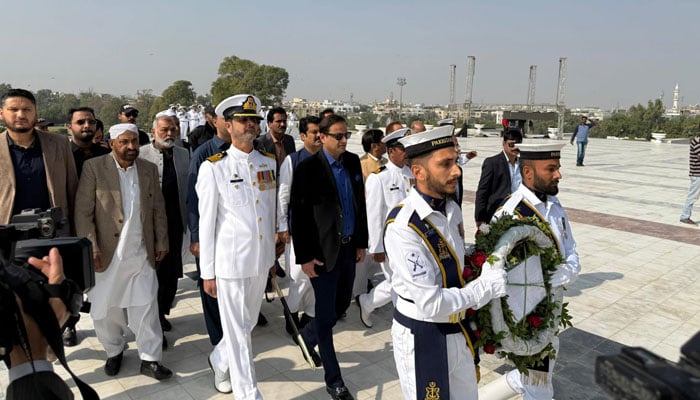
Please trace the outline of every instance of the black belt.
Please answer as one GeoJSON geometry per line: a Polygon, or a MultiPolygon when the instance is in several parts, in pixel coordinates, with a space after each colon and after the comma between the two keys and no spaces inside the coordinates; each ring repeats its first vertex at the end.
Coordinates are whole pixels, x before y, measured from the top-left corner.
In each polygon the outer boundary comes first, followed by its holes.
{"type": "Polygon", "coordinates": [[[460,325],[456,323],[444,323],[424,321],[419,321],[404,315],[394,308],[393,318],[399,323],[407,328],[413,330],[420,325],[428,324],[436,326],[440,333],[445,335],[449,334],[462,333],[460,325]]]}
{"type": "Polygon", "coordinates": [[[349,244],[352,240],[352,235],[349,235],[341,237],[340,241],[341,245],[345,245],[349,244]]]}

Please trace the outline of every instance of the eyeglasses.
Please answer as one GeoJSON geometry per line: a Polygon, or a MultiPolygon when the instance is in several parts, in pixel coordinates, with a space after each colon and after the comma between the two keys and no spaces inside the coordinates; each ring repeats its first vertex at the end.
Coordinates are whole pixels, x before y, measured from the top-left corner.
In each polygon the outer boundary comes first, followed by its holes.
{"type": "Polygon", "coordinates": [[[123,114],[127,117],[132,117],[137,118],[139,114],[139,112],[134,110],[130,111],[128,111],[123,114]]]}
{"type": "Polygon", "coordinates": [[[80,125],[88,124],[89,125],[94,125],[98,122],[94,119],[80,119],[76,121],[75,124],[80,125]]]}
{"type": "Polygon", "coordinates": [[[346,133],[326,134],[331,137],[332,137],[336,140],[339,141],[343,139],[343,138],[350,139],[352,132],[344,132],[346,133]]]}

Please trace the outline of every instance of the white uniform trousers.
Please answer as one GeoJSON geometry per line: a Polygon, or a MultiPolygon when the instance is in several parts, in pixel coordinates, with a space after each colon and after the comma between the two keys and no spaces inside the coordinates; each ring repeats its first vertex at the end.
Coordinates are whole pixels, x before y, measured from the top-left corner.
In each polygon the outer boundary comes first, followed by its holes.
{"type": "MultiPolygon", "coordinates": [[[[448,359],[450,394],[450,399],[476,400],[478,396],[474,362],[463,335],[459,333],[446,335],[446,340],[448,359]]],[[[393,353],[403,394],[406,400],[417,400],[416,395],[415,368],[414,339],[410,329],[402,325],[394,320],[392,324],[393,353]]]]}
{"type": "Polygon", "coordinates": [[[217,300],[220,312],[223,331],[223,337],[213,350],[211,360],[220,371],[230,371],[233,394],[236,400],[262,400],[262,395],[258,389],[254,367],[251,337],[252,330],[256,325],[261,306],[263,292],[265,287],[267,274],[263,274],[252,278],[234,279],[216,278],[217,292],[217,300]]]}
{"type": "Polygon", "coordinates": [[[376,309],[381,307],[387,304],[391,301],[395,304],[397,296],[392,289],[389,279],[387,279],[388,275],[386,268],[388,262],[378,263],[384,275],[385,279],[373,288],[369,293],[361,295],[363,298],[363,306],[366,306],[367,312],[371,313],[376,309]]]}
{"type": "Polygon", "coordinates": [[[371,254],[367,253],[362,263],[356,264],[355,281],[354,279],[352,297],[362,294],[367,293],[367,281],[372,277],[380,270],[380,265],[371,259],[371,254]]]}
{"type": "Polygon", "coordinates": [[[138,350],[140,359],[144,361],[160,361],[162,357],[162,344],[163,334],[159,319],[157,302],[154,296],[154,300],[142,306],[131,306],[126,308],[110,307],[105,318],[93,321],[96,335],[106,352],[108,357],[115,357],[123,351],[126,343],[125,334],[130,329],[135,335],[138,350]]]}
{"type": "Polygon", "coordinates": [[[286,245],[285,252],[285,269],[291,278],[288,289],[287,303],[292,313],[303,311],[308,317],[315,318],[315,297],[309,277],[302,270],[300,265],[295,263],[295,255],[292,240],[286,245]]]}
{"type": "MultiPolygon", "coordinates": [[[[546,386],[537,386],[526,384],[527,377],[525,377],[516,369],[509,371],[506,376],[508,383],[514,391],[523,395],[523,400],[551,400],[553,397],[552,373],[554,368],[555,363],[555,359],[549,359],[549,371],[546,386]]],[[[559,338],[555,336],[552,344],[558,356],[559,352],[559,338]]]]}

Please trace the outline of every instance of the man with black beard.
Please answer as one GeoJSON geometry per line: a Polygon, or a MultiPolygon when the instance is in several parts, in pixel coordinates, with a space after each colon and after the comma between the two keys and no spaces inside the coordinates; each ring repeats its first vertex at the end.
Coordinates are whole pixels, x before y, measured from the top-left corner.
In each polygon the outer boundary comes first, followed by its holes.
{"type": "MultiPolygon", "coordinates": [[[[111,153],[109,149],[93,142],[96,130],[97,122],[93,108],[88,107],[82,107],[78,108],[71,108],[68,113],[70,121],[65,125],[71,137],[71,148],[77,172],[79,178],[81,174],[83,165],[85,161],[91,158],[111,153]]],[[[81,316],[75,317],[71,316],[66,325],[63,335],[64,346],[71,347],[77,345],[77,336],[75,327],[81,316]]]]}
{"type": "Polygon", "coordinates": [[[45,210],[51,207],[61,207],[64,216],[71,220],[76,189],[78,182],[74,161],[70,154],[70,145],[64,137],[33,129],[37,118],[36,100],[32,93],[23,89],[11,89],[0,98],[0,118],[8,129],[0,134],[0,182],[4,182],[0,187],[0,224],[7,224],[12,216],[25,209],[39,208],[45,210]]]}
{"type": "MultiPolygon", "coordinates": [[[[143,146],[138,156],[154,163],[158,168],[160,185],[165,201],[165,210],[167,218],[169,245],[170,250],[163,260],[156,266],[156,271],[159,285],[158,290],[158,298],[159,318],[163,331],[170,331],[173,325],[164,317],[169,314],[176,294],[178,279],[183,275],[182,256],[181,248],[185,229],[187,225],[187,209],[186,205],[187,197],[189,158],[189,151],[175,144],[179,138],[178,125],[172,116],[160,115],[155,118],[152,129],[153,143],[143,146]]],[[[164,347],[168,346],[164,337],[164,347]]]]}
{"type": "MultiPolygon", "coordinates": [[[[535,216],[548,226],[564,261],[559,265],[550,279],[552,290],[561,292],[567,286],[573,283],[577,278],[581,268],[575,242],[567,214],[556,196],[558,192],[558,183],[562,176],[560,172],[560,153],[564,143],[520,144],[515,145],[520,151],[520,168],[522,182],[517,190],[507,199],[502,207],[495,212],[492,222],[505,215],[520,219],[531,216],[535,216]]],[[[546,379],[540,382],[514,369],[479,390],[479,397],[490,400],[509,399],[517,393],[523,395],[524,400],[536,400],[553,399],[552,375],[555,359],[546,358],[542,367],[534,367],[530,368],[545,373],[546,379]]],[[[555,335],[551,344],[557,352],[557,361],[559,361],[559,339],[555,335]]]]}
{"type": "Polygon", "coordinates": [[[68,113],[70,121],[65,125],[71,137],[71,149],[74,157],[78,178],[81,175],[83,163],[88,159],[110,153],[109,149],[92,142],[96,132],[97,121],[93,109],[89,107],[71,108],[68,113]]]}

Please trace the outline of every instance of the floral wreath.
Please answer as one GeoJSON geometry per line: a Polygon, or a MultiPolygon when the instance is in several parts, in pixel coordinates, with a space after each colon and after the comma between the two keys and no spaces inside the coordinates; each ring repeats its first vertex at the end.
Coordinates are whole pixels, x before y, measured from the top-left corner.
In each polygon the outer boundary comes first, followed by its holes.
{"type": "Polygon", "coordinates": [[[534,216],[516,220],[510,215],[504,215],[490,225],[482,224],[476,235],[476,244],[468,250],[469,255],[463,271],[463,278],[468,282],[477,279],[486,263],[492,268],[509,269],[516,266],[531,256],[539,255],[546,295],[527,316],[516,322],[512,311],[507,302],[507,296],[492,301],[478,310],[469,309],[468,313],[476,324],[473,334],[476,339],[475,347],[482,347],[484,352],[506,358],[512,362],[519,371],[527,375],[529,368],[543,366],[545,357],[555,358],[556,352],[551,343],[553,337],[559,333],[559,327],[572,326],[566,303],[563,303],[563,288],[552,288],[550,281],[559,264],[563,263],[563,258],[551,239],[551,231],[548,225],[534,216]]]}

